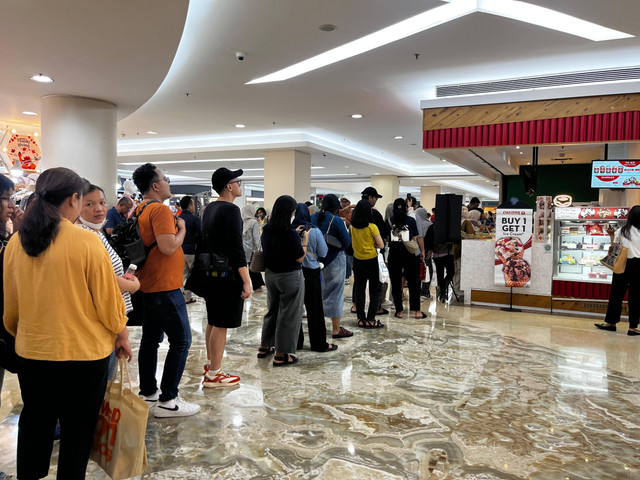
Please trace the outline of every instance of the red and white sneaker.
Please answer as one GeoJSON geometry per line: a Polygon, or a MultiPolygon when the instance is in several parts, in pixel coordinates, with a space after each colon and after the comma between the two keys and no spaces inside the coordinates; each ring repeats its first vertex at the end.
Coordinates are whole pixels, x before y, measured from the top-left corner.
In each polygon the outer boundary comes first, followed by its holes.
{"type": "Polygon", "coordinates": [[[234,386],[239,385],[241,378],[238,376],[226,374],[222,371],[218,373],[213,377],[208,376],[210,375],[205,375],[202,383],[203,387],[209,388],[218,387],[230,387],[234,386]]]}
{"type": "Polygon", "coordinates": [[[210,370],[210,364],[204,364],[203,367],[203,374],[201,375],[206,375],[210,370]]]}

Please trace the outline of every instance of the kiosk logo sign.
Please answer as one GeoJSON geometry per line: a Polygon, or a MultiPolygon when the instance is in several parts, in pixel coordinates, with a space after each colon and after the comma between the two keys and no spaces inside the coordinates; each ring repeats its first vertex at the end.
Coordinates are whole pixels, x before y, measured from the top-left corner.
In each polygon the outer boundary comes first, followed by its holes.
{"type": "Polygon", "coordinates": [[[529,286],[531,278],[531,253],[533,218],[533,210],[529,209],[518,210],[498,209],[496,223],[495,261],[494,280],[497,285],[509,287],[520,287],[529,286]]]}

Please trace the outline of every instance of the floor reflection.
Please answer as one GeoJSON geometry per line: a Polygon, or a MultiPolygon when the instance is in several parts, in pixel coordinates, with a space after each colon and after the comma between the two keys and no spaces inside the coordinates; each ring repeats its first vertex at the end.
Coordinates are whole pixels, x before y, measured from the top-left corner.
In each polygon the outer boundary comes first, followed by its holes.
{"type": "MultiPolygon", "coordinates": [[[[146,438],[150,465],[144,479],[272,478],[373,479],[623,479],[640,477],[640,422],[634,413],[640,401],[640,340],[624,335],[626,328],[616,333],[595,331],[589,319],[525,313],[512,313],[427,302],[422,307],[432,315],[427,320],[397,319],[392,314],[383,320],[387,327],[378,331],[358,329],[346,303],[344,325],[355,330],[353,338],[337,340],[339,351],[328,353],[299,352],[300,364],[274,370],[269,359],[256,359],[266,295],[262,292],[247,302],[243,326],[229,333],[223,368],[243,378],[239,388],[203,390],[200,384],[205,352],[203,333],[206,325],[204,302],[189,305],[194,340],[180,390],[185,399],[202,405],[201,414],[187,419],[150,419],[146,438]]],[[[0,410],[0,470],[15,474],[15,443],[20,402],[16,376],[6,375],[0,410]]],[[[87,478],[104,479],[105,475],[92,463],[87,478]]],[[[160,361],[166,356],[167,345],[161,346],[160,361]]],[[[133,328],[132,339],[139,339],[139,329],[133,328]]]]}

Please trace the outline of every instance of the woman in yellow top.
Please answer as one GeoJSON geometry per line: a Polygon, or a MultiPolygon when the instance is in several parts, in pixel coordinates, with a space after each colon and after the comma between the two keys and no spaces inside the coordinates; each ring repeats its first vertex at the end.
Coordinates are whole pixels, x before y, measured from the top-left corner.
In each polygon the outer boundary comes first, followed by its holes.
{"type": "Polygon", "coordinates": [[[351,220],[351,231],[354,262],[353,260],[354,285],[353,291],[359,328],[380,328],[385,326],[374,318],[378,307],[380,290],[378,259],[378,253],[376,249],[384,248],[384,243],[380,235],[378,227],[372,222],[372,208],[369,200],[361,200],[355,207],[351,220]],[[369,282],[369,295],[370,301],[366,317],[364,309],[365,305],[365,291],[367,282],[369,282]]]}
{"type": "Polygon", "coordinates": [[[53,168],[42,173],[36,183],[35,198],[27,208],[19,234],[12,237],[6,248],[4,263],[4,326],[15,337],[17,354],[21,357],[18,374],[23,403],[18,433],[17,478],[34,479],[47,477],[56,422],[60,421],[61,433],[57,479],[84,479],[93,440],[94,429],[105,392],[108,372],[108,358],[115,345],[117,354],[132,358],[126,325],[125,308],[107,251],[95,234],[73,225],[81,209],[83,181],[77,174],[67,168],[53,168]]]}

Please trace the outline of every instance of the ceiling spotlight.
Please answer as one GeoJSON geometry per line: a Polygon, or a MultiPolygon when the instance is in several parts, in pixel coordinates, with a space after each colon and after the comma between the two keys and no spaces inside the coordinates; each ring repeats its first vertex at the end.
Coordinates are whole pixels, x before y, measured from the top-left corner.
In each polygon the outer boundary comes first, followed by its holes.
{"type": "Polygon", "coordinates": [[[24,115],[33,116],[37,116],[37,113],[36,112],[28,111],[23,111],[22,114],[24,115]]]}
{"type": "Polygon", "coordinates": [[[157,135],[159,133],[155,131],[147,131],[147,134],[153,135],[157,135]]]}
{"type": "Polygon", "coordinates": [[[353,119],[359,119],[363,118],[363,115],[361,114],[353,114],[349,116],[353,119]]]}
{"type": "Polygon", "coordinates": [[[7,147],[3,147],[2,150],[4,152],[8,151],[7,150],[7,147]]]}
{"type": "Polygon", "coordinates": [[[247,126],[243,124],[236,124],[235,127],[238,128],[244,128],[247,126]]]}
{"type": "Polygon", "coordinates": [[[37,82],[42,83],[52,83],[54,80],[50,77],[40,73],[32,76],[31,79],[37,82]]]}
{"type": "Polygon", "coordinates": [[[323,31],[324,32],[332,32],[336,30],[338,28],[334,25],[330,24],[324,24],[319,26],[319,30],[323,31]]]}
{"type": "Polygon", "coordinates": [[[392,137],[397,140],[405,138],[403,136],[399,135],[392,137]]]}
{"type": "Polygon", "coordinates": [[[516,149],[520,149],[520,148],[519,144],[517,147],[516,145],[516,149]]]}
{"type": "Polygon", "coordinates": [[[34,137],[38,137],[39,135],[39,133],[38,132],[34,132],[34,137]]]}
{"type": "Polygon", "coordinates": [[[17,131],[16,129],[12,129],[11,132],[15,134],[17,131]]]}
{"type": "Polygon", "coordinates": [[[446,163],[447,161],[445,159],[441,159],[441,161],[446,163]]]}

